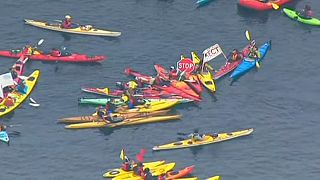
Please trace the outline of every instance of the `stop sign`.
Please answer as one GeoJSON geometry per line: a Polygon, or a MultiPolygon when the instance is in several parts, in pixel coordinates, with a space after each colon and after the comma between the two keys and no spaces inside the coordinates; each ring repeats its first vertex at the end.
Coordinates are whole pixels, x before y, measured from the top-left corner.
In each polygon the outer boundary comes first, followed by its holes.
{"type": "Polygon", "coordinates": [[[184,58],[177,62],[177,69],[182,72],[191,73],[193,70],[194,72],[195,66],[192,60],[188,58],[184,58]]]}

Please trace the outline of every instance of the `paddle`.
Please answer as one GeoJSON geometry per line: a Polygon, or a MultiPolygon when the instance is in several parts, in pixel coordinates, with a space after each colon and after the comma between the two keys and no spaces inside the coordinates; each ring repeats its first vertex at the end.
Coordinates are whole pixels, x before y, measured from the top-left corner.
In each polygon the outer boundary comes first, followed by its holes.
{"type": "Polygon", "coordinates": [[[273,9],[277,10],[281,7],[279,5],[271,2],[271,4],[273,8],[273,9]]]}
{"type": "Polygon", "coordinates": [[[144,156],[147,152],[147,150],[145,149],[141,149],[140,153],[136,155],[136,159],[140,162],[144,162],[144,156]]]}
{"type": "Polygon", "coordinates": [[[33,98],[30,97],[29,100],[32,101],[28,104],[31,106],[35,107],[39,107],[40,105],[40,104],[36,102],[33,98]]]}
{"type": "MultiPolygon", "coordinates": [[[[245,32],[245,35],[248,41],[251,41],[251,34],[247,29],[245,32]]],[[[256,60],[255,59],[255,64],[258,69],[260,68],[260,63],[256,60]]]]}

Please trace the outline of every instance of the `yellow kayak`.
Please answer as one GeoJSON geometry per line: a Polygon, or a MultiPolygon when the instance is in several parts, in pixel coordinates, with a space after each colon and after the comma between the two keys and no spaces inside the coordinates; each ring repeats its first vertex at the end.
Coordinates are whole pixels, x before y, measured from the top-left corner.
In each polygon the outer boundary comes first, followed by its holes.
{"type": "Polygon", "coordinates": [[[40,70],[36,70],[25,80],[23,80],[23,82],[27,89],[26,92],[26,94],[21,94],[21,93],[16,91],[10,92],[6,98],[0,103],[0,117],[1,117],[15,110],[18,106],[24,102],[26,98],[30,95],[34,88],[39,78],[40,74],[40,70]],[[8,97],[12,97],[10,98],[14,100],[14,102],[12,106],[7,106],[5,105],[5,101],[7,101],[8,97]]]}
{"type": "MultiPolygon", "coordinates": [[[[174,169],[176,164],[177,163],[167,163],[169,164],[165,164],[157,166],[153,169],[151,170],[150,168],[150,172],[151,172],[153,176],[158,176],[162,174],[164,174],[174,169]]],[[[133,173],[128,173],[114,177],[112,180],[129,180],[141,180],[141,177],[137,175],[132,172],[133,173]]]]}
{"type": "Polygon", "coordinates": [[[56,31],[68,33],[79,34],[85,35],[102,36],[117,37],[121,35],[121,32],[116,32],[107,30],[99,29],[94,28],[88,25],[80,25],[79,27],[67,29],[63,28],[60,27],[60,24],[49,24],[48,22],[44,21],[39,21],[27,19],[25,19],[25,24],[45,29],[56,31]]]}
{"type": "Polygon", "coordinates": [[[150,112],[157,111],[161,110],[168,109],[178,104],[179,102],[179,100],[175,100],[171,101],[161,101],[151,102],[149,106],[144,105],[138,106],[135,108],[131,109],[127,109],[123,111],[117,111],[120,113],[124,113],[141,112],[139,113],[150,112]]]}
{"type": "MultiPolygon", "coordinates": [[[[132,173],[132,171],[125,171],[119,168],[115,169],[108,171],[102,175],[104,176],[103,177],[107,178],[111,178],[121,175],[129,173],[132,173]]],[[[149,168],[151,171],[157,167],[157,166],[162,165],[166,162],[164,161],[154,161],[156,162],[151,162],[143,163],[144,168],[149,168]]]]}
{"type": "MultiPolygon", "coordinates": [[[[129,113],[124,113],[126,114],[118,113],[112,113],[110,116],[114,118],[122,118],[126,119],[133,118],[150,117],[151,116],[165,115],[171,110],[169,109],[165,110],[157,111],[142,113],[137,112],[129,113]]],[[[82,116],[65,118],[59,119],[58,123],[83,123],[88,122],[99,121],[99,118],[96,113],[95,113],[90,116],[82,116]]]]}
{"type": "Polygon", "coordinates": [[[120,122],[114,123],[108,123],[104,121],[98,122],[93,122],[81,123],[71,124],[64,127],[67,129],[75,129],[94,128],[100,128],[109,127],[111,128],[116,127],[133,125],[149,123],[156,122],[166,121],[170,120],[179,119],[181,118],[181,115],[168,115],[166,116],[160,116],[141,118],[137,118],[127,119],[120,122]]]}
{"type": "Polygon", "coordinates": [[[181,141],[179,141],[163,145],[153,147],[153,150],[166,150],[175,149],[192,147],[210,144],[224,141],[232,139],[243,136],[250,135],[253,131],[252,127],[251,129],[247,129],[233,132],[227,133],[220,133],[216,135],[204,135],[203,140],[195,141],[190,140],[192,139],[188,139],[181,141]]]}
{"type": "Polygon", "coordinates": [[[216,87],[215,82],[213,78],[211,73],[210,72],[205,70],[206,71],[201,72],[198,74],[197,74],[199,79],[204,86],[210,91],[213,93],[217,92],[216,91],[216,87]]]}
{"type": "Polygon", "coordinates": [[[220,176],[214,176],[212,177],[205,180],[220,180],[220,176]]]}

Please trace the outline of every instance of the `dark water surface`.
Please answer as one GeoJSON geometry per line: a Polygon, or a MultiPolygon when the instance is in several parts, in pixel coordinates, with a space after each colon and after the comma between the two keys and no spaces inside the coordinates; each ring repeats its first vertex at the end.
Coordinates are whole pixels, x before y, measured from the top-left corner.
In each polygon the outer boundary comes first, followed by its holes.
{"type": "MultiPolygon", "coordinates": [[[[0,49],[18,48],[28,43],[35,43],[41,38],[45,39],[43,50],[64,45],[77,52],[108,55],[108,60],[100,64],[90,65],[32,62],[27,65],[27,73],[39,68],[42,73],[39,83],[31,96],[42,105],[38,109],[25,104],[11,116],[0,120],[7,124],[22,124],[14,129],[21,132],[20,137],[13,137],[10,148],[0,143],[0,180],[39,180],[74,179],[81,180],[102,179],[103,172],[107,169],[120,166],[119,151],[124,147],[132,157],[144,147],[150,151],[146,156],[147,161],[162,159],[177,162],[178,169],[195,163],[196,169],[193,174],[202,178],[220,174],[224,180],[235,180],[288,179],[294,180],[309,179],[319,179],[320,147],[319,135],[320,79],[318,73],[320,63],[319,58],[320,28],[302,25],[290,20],[277,10],[266,13],[248,13],[239,10],[235,0],[216,0],[208,6],[196,9],[194,1],[180,0],[100,0],[83,1],[18,0],[0,2],[0,49]],[[218,43],[227,51],[247,45],[244,33],[249,28],[259,45],[271,38],[272,49],[265,59],[261,69],[252,71],[230,86],[230,81],[226,78],[218,82],[217,102],[207,93],[203,93],[203,101],[195,106],[184,105],[176,108],[184,117],[181,121],[143,125],[112,130],[65,130],[63,126],[55,124],[58,118],[92,113],[93,108],[77,106],[77,97],[90,96],[80,91],[80,87],[87,86],[94,87],[113,86],[115,81],[127,79],[123,73],[124,67],[131,67],[139,71],[150,74],[154,73],[153,64],[158,63],[168,66],[175,63],[181,54],[187,54],[193,50],[200,52],[214,43],[218,43]],[[152,146],[169,142],[178,138],[177,132],[191,132],[195,128],[208,133],[250,128],[255,128],[254,135],[227,142],[206,146],[192,150],[188,149],[151,153],[152,146]],[[119,38],[107,38],[72,35],[65,35],[24,25],[23,18],[47,20],[60,19],[66,14],[72,14],[74,18],[84,23],[121,31],[123,35],[119,38]]],[[[320,0],[308,1],[300,0],[295,7],[300,8],[306,3],[310,3],[316,15],[320,18],[320,0]]],[[[4,72],[14,63],[13,59],[1,58],[0,72],[4,72]]]]}

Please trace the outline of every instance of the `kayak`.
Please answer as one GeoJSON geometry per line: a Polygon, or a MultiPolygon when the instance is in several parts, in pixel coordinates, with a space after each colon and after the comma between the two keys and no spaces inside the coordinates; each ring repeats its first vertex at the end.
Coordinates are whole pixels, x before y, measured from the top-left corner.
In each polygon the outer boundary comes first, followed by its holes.
{"type": "Polygon", "coordinates": [[[210,92],[215,93],[216,91],[216,86],[213,78],[211,73],[209,72],[211,71],[206,70],[201,72],[198,75],[198,77],[200,81],[210,92]]]}
{"type": "Polygon", "coordinates": [[[169,72],[162,66],[158,64],[155,64],[154,67],[159,77],[166,81],[169,81],[170,80],[169,76],[169,72]]]}
{"type": "Polygon", "coordinates": [[[191,88],[186,82],[173,80],[171,82],[171,86],[177,89],[178,89],[183,92],[187,94],[196,98],[200,98],[200,95],[191,88]]]}
{"type": "MultiPolygon", "coordinates": [[[[150,172],[151,172],[153,176],[158,176],[162,174],[166,173],[174,169],[176,165],[176,163],[167,163],[169,164],[165,164],[157,166],[153,169],[151,170],[150,168],[150,172]]],[[[112,179],[113,180],[131,180],[141,180],[141,177],[132,172],[131,173],[127,173],[120,175],[117,176],[112,179]]]]}
{"type": "Polygon", "coordinates": [[[25,87],[24,88],[25,94],[20,93],[20,92],[15,90],[15,91],[8,93],[8,95],[4,98],[0,104],[0,117],[1,117],[15,110],[19,105],[23,103],[26,98],[30,95],[34,88],[38,80],[40,75],[40,71],[39,70],[35,70],[27,79],[22,81],[25,87]]]}
{"type": "Polygon", "coordinates": [[[250,135],[253,131],[252,127],[251,129],[247,129],[233,132],[227,133],[221,133],[214,135],[208,135],[210,134],[204,135],[203,140],[199,141],[193,141],[190,139],[174,142],[167,144],[163,145],[155,146],[153,148],[154,151],[163,150],[169,150],[174,149],[187,148],[204,145],[211,144],[228,140],[233,139],[238,137],[250,135]]]}
{"type": "Polygon", "coordinates": [[[44,29],[61,32],[67,33],[78,34],[86,35],[101,36],[117,37],[121,35],[121,32],[118,32],[101,29],[93,28],[88,28],[88,25],[78,25],[78,27],[68,29],[62,28],[60,23],[51,24],[45,21],[39,21],[35,20],[25,19],[25,24],[33,26],[44,29]]]}
{"type": "Polygon", "coordinates": [[[220,176],[214,176],[212,177],[205,180],[220,180],[220,176]]]}
{"type": "Polygon", "coordinates": [[[104,121],[97,122],[93,122],[81,123],[71,124],[64,127],[67,129],[76,129],[95,128],[100,128],[109,127],[111,128],[116,127],[133,125],[149,123],[167,121],[172,120],[176,120],[181,119],[181,115],[169,115],[165,116],[160,116],[136,118],[132,118],[126,119],[120,122],[112,123],[108,123],[104,121]]]}
{"type": "Polygon", "coordinates": [[[275,5],[281,6],[292,1],[293,0],[273,0],[266,3],[262,2],[261,2],[258,0],[239,0],[239,2],[238,4],[243,7],[248,8],[250,9],[259,11],[272,10],[273,8],[272,4],[277,4],[275,5]]]}
{"type": "MultiPolygon", "coordinates": [[[[65,56],[53,56],[50,54],[35,54],[28,56],[27,57],[31,60],[46,61],[50,62],[49,61],[57,62],[55,61],[64,62],[97,62],[102,61],[107,57],[103,56],[89,56],[84,54],[80,54],[72,53],[71,55],[65,56]]],[[[10,50],[12,51],[7,50],[4,50],[0,51],[0,56],[2,56],[12,58],[18,58],[22,56],[24,54],[19,50],[10,50]]]]}
{"type": "Polygon", "coordinates": [[[236,79],[248,72],[255,67],[256,67],[256,61],[259,62],[261,62],[267,53],[270,48],[271,44],[271,41],[270,41],[268,42],[267,42],[260,47],[258,51],[260,52],[261,57],[256,60],[252,59],[248,57],[245,58],[241,63],[233,72],[230,76],[232,79],[236,79]]]}
{"type": "MultiPolygon", "coordinates": [[[[171,110],[169,109],[165,110],[151,112],[141,113],[134,112],[136,113],[127,113],[123,114],[119,113],[112,113],[110,116],[113,118],[121,118],[125,119],[134,118],[147,117],[152,116],[165,115],[171,110]]],[[[99,121],[100,118],[98,117],[96,113],[95,113],[90,116],[82,116],[65,118],[59,119],[58,123],[81,123],[88,122],[99,121]]]]}
{"type": "MultiPolygon", "coordinates": [[[[115,105],[118,106],[122,106],[127,104],[120,99],[101,98],[80,98],[79,100],[79,104],[97,105],[106,105],[107,102],[111,102],[115,105]]],[[[147,102],[151,103],[151,106],[154,103],[159,104],[157,103],[177,101],[180,103],[186,103],[191,102],[193,101],[185,98],[177,99],[154,98],[152,99],[142,99],[143,102],[147,102]]]]}
{"type": "MultiPolygon", "coordinates": [[[[165,179],[168,180],[174,180],[179,179],[188,175],[193,171],[194,167],[195,166],[189,166],[191,167],[187,167],[177,172],[178,171],[172,171],[166,172],[162,171],[162,173],[157,173],[151,172],[153,176],[160,176],[160,175],[165,173],[165,179]]],[[[143,179],[139,176],[134,174],[125,174],[127,175],[118,176],[117,178],[113,178],[113,180],[121,180],[119,179],[128,180],[141,180],[143,179]]]]}
{"type": "Polygon", "coordinates": [[[283,10],[284,14],[288,16],[290,18],[302,23],[310,25],[319,26],[320,26],[320,19],[314,18],[307,19],[302,17],[297,14],[299,13],[295,11],[287,8],[283,8],[283,10]]]}
{"type": "MultiPolygon", "coordinates": [[[[125,171],[119,168],[111,170],[110,170],[104,173],[103,176],[103,177],[107,178],[111,178],[121,175],[129,173],[132,173],[132,171],[125,171]]],[[[151,171],[157,167],[157,166],[162,165],[166,162],[164,161],[154,161],[156,162],[151,162],[143,163],[144,168],[149,168],[151,171]]]]}
{"type": "MultiPolygon", "coordinates": [[[[237,61],[228,62],[228,60],[219,70],[215,72],[214,77],[215,80],[217,80],[222,77],[233,71],[235,69],[240,65],[242,61],[239,60],[237,61]]],[[[247,45],[242,51],[243,56],[246,57],[248,56],[249,50],[247,45]]]]}
{"type": "Polygon", "coordinates": [[[140,80],[142,80],[140,81],[146,84],[152,85],[153,84],[155,79],[151,76],[145,75],[133,70],[130,68],[126,68],[124,71],[124,73],[128,76],[132,76],[140,80]]]}
{"type": "Polygon", "coordinates": [[[6,131],[0,131],[0,141],[1,141],[8,144],[9,146],[9,141],[10,141],[9,137],[6,131]]]}
{"type": "Polygon", "coordinates": [[[109,88],[81,88],[82,91],[95,94],[108,96],[109,97],[121,97],[121,95],[125,92],[122,90],[118,90],[110,91],[109,88]]]}
{"type": "Polygon", "coordinates": [[[184,177],[190,174],[191,174],[194,169],[194,165],[192,166],[190,166],[183,169],[177,172],[173,171],[167,173],[165,179],[168,180],[172,180],[184,177]]]}
{"type": "Polygon", "coordinates": [[[161,92],[166,92],[171,95],[175,95],[180,96],[184,98],[189,99],[195,101],[199,101],[197,102],[201,101],[201,98],[199,97],[193,96],[189,94],[182,91],[181,90],[181,89],[173,87],[174,86],[162,86],[154,85],[153,87],[157,89],[161,90],[161,92]]]}

